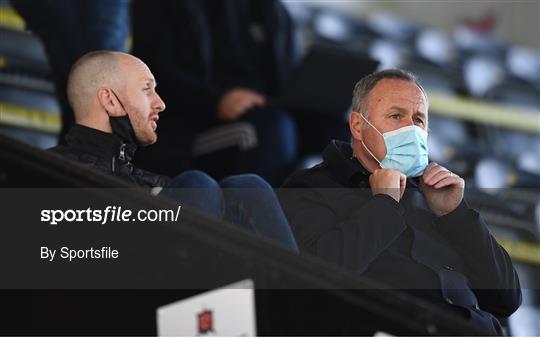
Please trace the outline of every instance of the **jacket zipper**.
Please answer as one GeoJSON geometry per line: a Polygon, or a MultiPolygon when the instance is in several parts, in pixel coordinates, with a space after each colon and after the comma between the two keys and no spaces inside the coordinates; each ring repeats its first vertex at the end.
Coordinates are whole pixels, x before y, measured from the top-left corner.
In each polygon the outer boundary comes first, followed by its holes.
{"type": "Polygon", "coordinates": [[[126,144],[124,143],[122,143],[120,147],[119,158],[120,159],[118,160],[125,161],[125,152],[126,144]]]}
{"type": "MultiPolygon", "coordinates": [[[[126,144],[124,143],[122,143],[120,147],[119,155],[118,156],[119,160],[124,161],[125,161],[125,152],[126,144]]],[[[112,158],[112,172],[115,173],[116,171],[116,158],[114,155],[112,158]]]]}

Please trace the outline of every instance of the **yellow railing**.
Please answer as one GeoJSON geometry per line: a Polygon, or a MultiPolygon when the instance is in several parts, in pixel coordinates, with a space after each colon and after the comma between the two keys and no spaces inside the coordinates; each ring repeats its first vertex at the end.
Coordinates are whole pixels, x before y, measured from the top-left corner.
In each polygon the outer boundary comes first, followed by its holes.
{"type": "Polygon", "coordinates": [[[451,117],[473,122],[516,130],[531,133],[540,134],[540,107],[537,109],[528,109],[517,106],[494,103],[472,98],[466,98],[433,92],[429,92],[429,111],[433,114],[451,117]]]}
{"type": "Polygon", "coordinates": [[[60,131],[61,123],[60,115],[52,112],[48,112],[40,110],[22,107],[15,105],[0,102],[0,124],[38,130],[53,133],[57,133],[60,131]]]}
{"type": "Polygon", "coordinates": [[[540,246],[538,243],[518,241],[510,240],[497,237],[498,243],[506,250],[513,260],[527,263],[536,265],[540,265],[540,246]]]}

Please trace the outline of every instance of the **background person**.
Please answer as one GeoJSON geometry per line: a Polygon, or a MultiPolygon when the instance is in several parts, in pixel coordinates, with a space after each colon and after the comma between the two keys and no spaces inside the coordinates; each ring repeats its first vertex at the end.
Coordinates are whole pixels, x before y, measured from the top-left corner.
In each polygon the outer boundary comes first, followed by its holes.
{"type": "Polygon", "coordinates": [[[313,115],[299,115],[279,107],[273,107],[268,104],[281,93],[298,62],[299,54],[292,22],[281,1],[273,0],[254,1],[244,0],[213,1],[209,0],[160,0],[156,1],[136,0],[133,4],[134,54],[147,61],[160,80],[161,91],[169,105],[169,114],[163,117],[167,122],[161,132],[161,141],[157,146],[140,151],[136,160],[146,166],[169,174],[185,168],[201,168],[217,177],[240,172],[255,172],[274,184],[280,184],[297,162],[299,157],[311,152],[319,152],[330,139],[346,133],[346,125],[343,120],[335,121],[313,115]],[[198,133],[237,122],[246,122],[254,127],[257,135],[257,146],[249,151],[215,152],[200,160],[192,161],[191,151],[195,137],[198,133]]]}

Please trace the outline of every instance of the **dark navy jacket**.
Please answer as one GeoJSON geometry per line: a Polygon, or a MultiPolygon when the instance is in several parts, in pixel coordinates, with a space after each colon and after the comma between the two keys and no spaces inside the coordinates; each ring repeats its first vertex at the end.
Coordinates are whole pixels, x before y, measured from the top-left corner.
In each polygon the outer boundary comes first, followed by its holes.
{"type": "Polygon", "coordinates": [[[280,198],[301,250],[308,252],[339,265],[360,275],[382,282],[392,288],[405,290],[459,314],[496,334],[501,334],[500,324],[494,316],[507,317],[521,305],[521,293],[518,277],[508,255],[490,234],[482,218],[463,201],[454,211],[438,218],[428,207],[415,179],[408,179],[405,194],[399,203],[387,195],[372,195],[369,184],[369,173],[353,156],[349,143],[334,141],[324,151],[322,163],[312,168],[295,173],[284,183],[284,189],[280,193],[280,198]]]}
{"type": "Polygon", "coordinates": [[[160,142],[138,153],[143,167],[172,175],[188,168],[192,145],[197,134],[218,123],[217,108],[222,95],[233,87],[249,88],[272,98],[279,93],[297,61],[297,45],[294,38],[292,21],[282,3],[276,0],[135,0],[132,6],[133,28],[133,54],[146,62],[160,84],[158,90],[167,105],[166,113],[160,115],[160,142]]]}

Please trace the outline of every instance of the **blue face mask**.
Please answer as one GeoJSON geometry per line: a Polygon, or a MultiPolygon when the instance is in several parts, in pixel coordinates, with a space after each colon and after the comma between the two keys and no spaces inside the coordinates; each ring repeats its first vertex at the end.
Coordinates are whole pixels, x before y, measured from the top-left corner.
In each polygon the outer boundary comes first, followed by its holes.
{"type": "Polygon", "coordinates": [[[387,150],[385,158],[381,161],[378,160],[362,141],[363,146],[368,152],[379,164],[383,168],[388,168],[397,170],[409,177],[416,177],[422,175],[428,164],[427,132],[421,128],[414,125],[405,127],[382,134],[362,115],[365,121],[369,124],[383,137],[387,150]]]}

